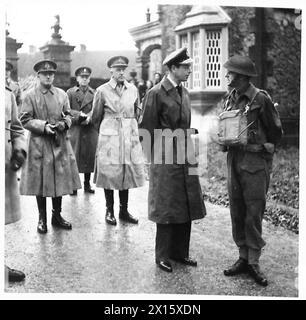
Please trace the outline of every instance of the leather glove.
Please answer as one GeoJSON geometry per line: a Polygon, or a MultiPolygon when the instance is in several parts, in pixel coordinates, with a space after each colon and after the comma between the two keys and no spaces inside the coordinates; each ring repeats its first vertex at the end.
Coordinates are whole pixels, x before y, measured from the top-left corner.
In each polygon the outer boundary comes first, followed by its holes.
{"type": "Polygon", "coordinates": [[[88,119],[87,114],[85,114],[85,113],[81,111],[79,115],[79,119],[78,117],[79,124],[84,124],[82,123],[88,119]]]}
{"type": "Polygon", "coordinates": [[[80,123],[82,124],[80,125],[84,126],[88,125],[90,122],[90,118],[88,117],[80,123]]]}
{"type": "Polygon", "coordinates": [[[55,133],[54,128],[55,130],[55,126],[51,124],[46,124],[44,129],[44,133],[48,135],[54,135],[55,133]]]}
{"type": "Polygon", "coordinates": [[[62,132],[66,130],[67,129],[67,125],[66,125],[65,121],[61,120],[62,121],[58,121],[55,125],[55,129],[59,132],[62,132]]]}
{"type": "Polygon", "coordinates": [[[24,162],[26,158],[26,155],[24,151],[20,150],[14,150],[11,159],[10,163],[12,171],[17,171],[22,165],[24,162]]]}

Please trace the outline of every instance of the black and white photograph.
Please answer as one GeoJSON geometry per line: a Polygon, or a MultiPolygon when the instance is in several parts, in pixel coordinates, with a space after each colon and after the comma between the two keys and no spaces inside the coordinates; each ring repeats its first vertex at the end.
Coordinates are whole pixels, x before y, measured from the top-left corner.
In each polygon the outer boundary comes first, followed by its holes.
{"type": "MultiPolygon", "coordinates": [[[[302,2],[277,1],[139,1],[9,0],[0,4],[3,26],[1,62],[3,77],[1,100],[5,108],[3,175],[2,199],[3,207],[3,299],[54,297],[65,299],[95,296],[95,299],[223,299],[299,299],[305,296],[301,273],[305,268],[303,232],[299,217],[302,178],[303,142],[300,138],[303,128],[301,103],[306,100],[302,88],[302,2]]],[[[113,306],[103,313],[118,314],[123,311],[113,306]]],[[[199,309],[190,307],[186,312],[199,314],[199,309]]],[[[165,314],[183,310],[163,310],[165,314]]]]}

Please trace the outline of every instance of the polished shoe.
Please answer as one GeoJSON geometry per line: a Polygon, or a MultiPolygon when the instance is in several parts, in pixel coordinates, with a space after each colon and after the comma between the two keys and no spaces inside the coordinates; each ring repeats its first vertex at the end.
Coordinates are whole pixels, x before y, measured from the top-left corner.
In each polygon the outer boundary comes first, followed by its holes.
{"type": "Polygon", "coordinates": [[[156,261],[157,264],[159,268],[163,270],[164,271],[168,272],[172,272],[172,267],[170,262],[162,260],[158,261],[156,261]]]}
{"type": "Polygon", "coordinates": [[[90,185],[91,184],[85,184],[84,187],[84,191],[85,193],[89,193],[94,194],[95,192],[96,191],[92,189],[90,185]]]}
{"type": "Polygon", "coordinates": [[[77,195],[77,190],[73,190],[73,193],[70,194],[70,196],[74,196],[77,195]]]}
{"type": "Polygon", "coordinates": [[[197,261],[190,258],[172,258],[172,260],[173,260],[180,263],[190,266],[192,266],[196,267],[197,265],[197,261]]]}
{"type": "Polygon", "coordinates": [[[228,269],[224,270],[224,275],[227,276],[231,276],[239,274],[248,272],[248,265],[247,260],[243,259],[244,258],[240,258],[228,269]]]}
{"type": "Polygon", "coordinates": [[[9,268],[10,267],[5,266],[7,274],[8,274],[8,281],[11,282],[19,282],[24,280],[25,278],[25,274],[21,271],[9,268]]]}
{"type": "Polygon", "coordinates": [[[128,222],[134,224],[138,224],[138,219],[132,216],[127,210],[128,209],[124,209],[120,208],[119,215],[119,219],[121,219],[123,221],[128,222]]]}
{"type": "Polygon", "coordinates": [[[112,225],[116,225],[117,223],[116,219],[114,215],[113,210],[107,209],[105,217],[105,221],[109,224],[112,225]]]}
{"type": "Polygon", "coordinates": [[[63,218],[62,217],[60,214],[60,212],[55,212],[57,211],[52,210],[53,214],[52,215],[51,224],[56,227],[64,229],[71,230],[72,228],[72,227],[71,223],[70,223],[63,218]]]}
{"type": "Polygon", "coordinates": [[[267,286],[268,284],[268,282],[264,274],[262,273],[258,264],[249,264],[248,267],[249,274],[255,281],[257,283],[262,286],[267,286]]]}

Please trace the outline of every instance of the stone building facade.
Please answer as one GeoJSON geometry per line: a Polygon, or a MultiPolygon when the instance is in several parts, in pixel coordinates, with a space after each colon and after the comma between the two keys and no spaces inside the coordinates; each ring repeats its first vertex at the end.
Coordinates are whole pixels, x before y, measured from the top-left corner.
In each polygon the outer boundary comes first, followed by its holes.
{"type": "Polygon", "coordinates": [[[203,113],[217,105],[226,92],[223,80],[224,75],[220,67],[227,58],[234,54],[248,54],[256,64],[259,76],[253,79],[254,83],[269,92],[273,98],[279,105],[278,110],[281,116],[286,137],[285,141],[292,143],[298,143],[300,99],[301,26],[301,18],[299,10],[275,8],[234,7],[175,5],[158,5],[158,21],[149,21],[144,25],[129,29],[138,49],[137,70],[139,77],[145,80],[152,79],[153,72],[152,67],[159,70],[166,71],[161,65],[157,68],[156,63],[157,50],[159,53],[159,61],[163,60],[166,55],[177,48],[186,45],[195,62],[193,68],[193,75],[186,84],[191,94],[193,108],[198,109],[203,113]],[[151,52],[155,51],[151,62],[151,52]]]}

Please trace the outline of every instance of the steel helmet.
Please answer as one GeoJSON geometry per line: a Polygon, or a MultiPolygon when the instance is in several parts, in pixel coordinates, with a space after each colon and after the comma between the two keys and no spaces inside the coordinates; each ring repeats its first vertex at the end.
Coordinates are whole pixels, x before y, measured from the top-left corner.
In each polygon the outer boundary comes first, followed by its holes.
{"type": "Polygon", "coordinates": [[[252,77],[256,77],[257,75],[255,65],[251,59],[249,57],[245,56],[238,55],[234,55],[224,64],[224,68],[225,68],[229,71],[231,71],[240,74],[252,77]]]}

